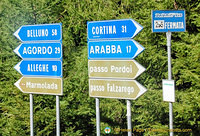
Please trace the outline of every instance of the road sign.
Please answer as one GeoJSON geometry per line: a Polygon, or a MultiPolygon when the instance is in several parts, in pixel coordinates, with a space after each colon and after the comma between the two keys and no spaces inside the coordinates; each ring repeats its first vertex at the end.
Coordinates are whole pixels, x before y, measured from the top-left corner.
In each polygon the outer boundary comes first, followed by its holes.
{"type": "Polygon", "coordinates": [[[138,63],[134,60],[89,60],[88,63],[88,67],[89,77],[92,78],[107,78],[130,79],[134,79],[138,76],[145,71],[145,68],[138,63]]]}
{"type": "Polygon", "coordinates": [[[15,86],[19,88],[23,93],[27,93],[44,94],[57,95],[61,95],[63,94],[62,83],[62,78],[55,78],[39,77],[22,77],[22,78],[18,80],[15,84],[15,86]]]}
{"type": "Polygon", "coordinates": [[[25,25],[20,27],[14,34],[17,38],[23,42],[31,42],[52,41],[61,41],[62,39],[62,25],[61,23],[58,23],[54,24],[49,24],[33,25],[25,25]]]}
{"type": "Polygon", "coordinates": [[[174,80],[169,80],[163,79],[162,81],[163,95],[163,101],[174,102],[175,102],[175,84],[174,80]]]}
{"type": "Polygon", "coordinates": [[[185,15],[185,11],[183,10],[153,10],[152,13],[152,31],[155,32],[169,32],[167,31],[174,32],[182,32],[186,31],[185,15]]]}
{"type": "Polygon", "coordinates": [[[62,62],[60,61],[41,61],[27,60],[23,60],[17,64],[14,68],[21,74],[25,76],[51,76],[62,77],[62,62]]]}
{"type": "Polygon", "coordinates": [[[23,59],[41,59],[39,60],[44,59],[62,59],[62,47],[61,43],[57,42],[59,43],[50,43],[46,42],[48,43],[23,43],[18,46],[14,51],[17,55],[23,59]]]}
{"type": "Polygon", "coordinates": [[[96,97],[111,98],[126,99],[130,99],[134,100],[141,96],[143,94],[148,90],[136,81],[134,80],[113,80],[95,79],[89,79],[89,93],[91,97],[96,97]]]}
{"type": "Polygon", "coordinates": [[[88,38],[89,40],[106,39],[110,39],[127,38],[132,38],[138,34],[143,28],[141,25],[134,20],[132,19],[122,19],[120,20],[114,20],[96,21],[88,22],[87,24],[87,28],[88,38]]]}
{"type": "Polygon", "coordinates": [[[133,40],[115,40],[113,41],[88,41],[88,59],[132,59],[134,58],[144,50],[144,47],[135,41],[133,40]]]}

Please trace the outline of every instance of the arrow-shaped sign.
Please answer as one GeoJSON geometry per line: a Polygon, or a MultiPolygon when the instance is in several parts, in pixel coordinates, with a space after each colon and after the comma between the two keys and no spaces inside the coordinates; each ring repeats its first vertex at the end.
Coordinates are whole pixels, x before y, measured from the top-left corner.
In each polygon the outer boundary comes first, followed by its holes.
{"type": "Polygon", "coordinates": [[[133,40],[114,40],[112,41],[88,41],[88,59],[132,59],[134,58],[144,50],[144,47],[135,41],[133,40]]]}
{"type": "Polygon", "coordinates": [[[110,78],[127,79],[134,79],[139,76],[139,75],[145,71],[145,68],[139,64],[139,63],[134,60],[89,60],[88,63],[88,69],[89,77],[92,78],[110,78]]]}
{"type": "Polygon", "coordinates": [[[23,42],[31,42],[52,41],[61,41],[62,39],[62,25],[61,23],[58,23],[54,24],[49,24],[33,25],[25,25],[20,27],[14,34],[17,38],[23,42]]]}
{"type": "Polygon", "coordinates": [[[27,60],[23,60],[17,64],[14,68],[21,74],[27,76],[51,76],[62,77],[62,62],[60,61],[39,61],[27,60]]]}
{"type": "Polygon", "coordinates": [[[57,42],[59,43],[50,43],[46,42],[48,43],[23,43],[18,46],[14,51],[15,53],[23,59],[41,59],[39,60],[44,59],[61,59],[62,57],[62,47],[61,43],[57,42]]]}
{"type": "Polygon", "coordinates": [[[62,83],[62,78],[53,78],[37,77],[22,77],[22,78],[18,80],[15,84],[15,86],[19,88],[23,93],[27,93],[44,94],[57,95],[61,95],[63,94],[62,83]]]}
{"type": "Polygon", "coordinates": [[[95,79],[89,79],[89,93],[91,97],[96,97],[111,98],[126,99],[130,99],[134,100],[141,96],[143,94],[147,91],[147,89],[136,81],[134,80],[113,80],[95,79]]]}
{"type": "Polygon", "coordinates": [[[122,19],[120,20],[114,20],[96,21],[88,22],[87,24],[87,28],[88,38],[89,40],[106,39],[111,39],[128,38],[132,38],[136,36],[143,28],[141,25],[134,20],[132,19],[122,19]]]}

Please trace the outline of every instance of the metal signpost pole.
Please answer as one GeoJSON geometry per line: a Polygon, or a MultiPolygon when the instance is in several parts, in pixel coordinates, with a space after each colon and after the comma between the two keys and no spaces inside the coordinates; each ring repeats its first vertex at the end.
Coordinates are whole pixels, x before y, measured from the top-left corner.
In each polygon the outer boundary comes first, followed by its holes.
{"type": "Polygon", "coordinates": [[[131,136],[132,134],[132,130],[131,117],[131,101],[129,100],[127,100],[127,126],[128,130],[127,128],[128,136],[131,136]]]}
{"type": "Polygon", "coordinates": [[[60,113],[59,108],[60,110],[59,106],[60,108],[59,101],[59,96],[56,96],[56,125],[57,123],[56,128],[57,136],[60,136],[60,113]]]}
{"type": "Polygon", "coordinates": [[[167,41],[168,59],[168,81],[163,80],[163,100],[169,102],[169,124],[170,136],[173,136],[173,107],[172,102],[175,102],[175,93],[174,80],[172,80],[171,61],[171,32],[185,32],[186,30],[186,29],[185,10],[152,10],[152,31],[155,32],[166,32],[167,41]],[[165,85],[164,82],[171,82],[169,83],[173,86],[170,87],[165,85]],[[176,27],[172,27],[173,25],[171,24],[176,24],[176,27]]]}
{"type": "MultiPolygon", "coordinates": [[[[16,82],[15,85],[18,88],[24,93],[30,93],[30,135],[32,136],[34,135],[33,112],[33,94],[45,94],[62,95],[63,91],[62,84],[63,86],[62,79],[62,41],[62,23],[57,23],[56,24],[52,24],[30,25],[25,25],[20,27],[14,34],[15,38],[16,37],[22,42],[14,51],[17,55],[23,59],[23,60],[14,67],[23,77],[16,82]],[[48,89],[37,87],[30,88],[26,83],[33,82],[41,84],[56,84],[58,87],[51,87],[51,91],[48,89]],[[36,36],[38,31],[42,29],[50,33],[41,37],[40,36],[36,36]],[[42,70],[36,70],[38,65],[45,66],[42,70]],[[45,50],[42,54],[40,51],[44,49],[45,50]],[[26,52],[30,49],[30,53],[26,52]]],[[[59,96],[56,96],[56,128],[57,136],[60,136],[60,125],[59,100],[59,96]]]]}
{"type": "MultiPolygon", "coordinates": [[[[99,97],[105,98],[109,98],[130,99],[127,102],[127,127],[128,136],[131,136],[132,132],[131,127],[131,104],[130,100],[134,99],[135,100],[147,90],[137,82],[134,79],[141,74],[146,69],[139,65],[138,65],[136,61],[128,62],[128,60],[133,59],[145,49],[145,48],[131,38],[135,37],[143,28],[143,27],[133,19],[122,19],[120,20],[115,20],[93,21],[87,22],[87,27],[88,49],[88,60],[89,66],[88,70],[89,76],[89,93],[90,97],[96,97],[96,126],[97,136],[100,136],[100,120],[99,101],[99,97]],[[133,89],[131,97],[126,93],[122,95],[117,92],[110,91],[110,87],[112,91],[111,84],[119,86],[125,86],[133,89]],[[119,72],[112,72],[111,65],[114,67],[119,67],[121,70],[122,68],[127,69],[131,70],[126,74],[119,72]],[[102,73],[93,71],[94,67],[104,67],[108,70],[102,73]],[[92,86],[102,86],[104,89],[100,92],[93,88],[92,86]],[[96,53],[96,49],[99,49],[98,53],[96,53]],[[122,80],[116,80],[114,80],[118,78],[122,80]],[[132,80],[123,80],[124,79],[130,79],[132,80]],[[112,28],[105,26],[110,26],[114,28],[112,28]],[[132,70],[134,74],[128,74],[132,73],[132,70]],[[99,34],[99,29],[101,31],[99,34]],[[101,79],[94,79],[99,78],[101,79]]],[[[105,133],[111,133],[109,131],[105,133]]]]}
{"type": "MultiPolygon", "coordinates": [[[[172,78],[171,63],[171,32],[166,32],[167,39],[167,43],[168,57],[168,80],[171,80],[172,78]]],[[[170,136],[173,136],[173,107],[172,102],[169,102],[169,124],[170,132],[170,136]]]]}
{"type": "Polygon", "coordinates": [[[28,95],[30,96],[30,136],[33,136],[34,134],[33,121],[33,94],[28,95]]]}
{"type": "Polygon", "coordinates": [[[100,136],[100,113],[99,106],[100,108],[99,103],[99,98],[96,98],[96,128],[97,136],[100,136]]]}

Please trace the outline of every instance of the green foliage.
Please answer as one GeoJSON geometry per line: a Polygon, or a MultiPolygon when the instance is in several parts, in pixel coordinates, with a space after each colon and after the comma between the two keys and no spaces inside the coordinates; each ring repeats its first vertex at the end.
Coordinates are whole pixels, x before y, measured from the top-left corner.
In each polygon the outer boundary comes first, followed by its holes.
{"type": "MultiPolygon", "coordinates": [[[[21,43],[12,35],[20,26],[30,24],[62,23],[63,39],[63,65],[64,95],[60,97],[61,134],[69,136],[77,135],[95,135],[96,131],[95,99],[90,97],[88,93],[87,42],[87,21],[131,18],[140,23],[144,28],[134,39],[144,46],[145,50],[135,59],[147,69],[137,80],[149,90],[136,101],[132,101],[132,124],[134,129],[133,134],[139,136],[168,136],[169,132],[152,131],[156,129],[164,130],[168,129],[168,103],[162,101],[162,87],[161,80],[167,78],[167,58],[166,33],[152,33],[151,28],[151,10],[182,9],[186,9],[186,20],[187,32],[172,33],[172,77],[176,83],[176,102],[173,104],[174,108],[174,128],[187,129],[192,129],[192,132],[174,132],[178,136],[197,136],[200,132],[200,100],[200,62],[200,19],[199,15],[200,7],[200,2],[196,0],[133,0],[67,0],[63,1],[59,0],[30,0],[0,0],[0,92],[0,136],[15,136],[19,135],[24,136],[30,134],[29,121],[29,95],[21,93],[13,84],[21,77],[13,68],[21,59],[12,51],[21,43]]],[[[43,135],[47,135],[51,136],[56,134],[56,123],[55,96],[43,95],[34,95],[34,134],[38,136],[43,135]]],[[[111,127],[112,130],[110,135],[127,135],[127,132],[115,131],[118,129],[126,129],[126,101],[115,99],[100,99],[101,123],[101,135],[105,135],[104,130],[105,127],[111,127]]]]}

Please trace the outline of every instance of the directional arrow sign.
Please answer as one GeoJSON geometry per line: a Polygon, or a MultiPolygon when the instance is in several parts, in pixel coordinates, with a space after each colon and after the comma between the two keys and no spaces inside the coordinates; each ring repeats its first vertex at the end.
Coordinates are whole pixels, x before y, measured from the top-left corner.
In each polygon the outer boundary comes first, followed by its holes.
{"type": "Polygon", "coordinates": [[[44,94],[57,95],[61,95],[63,94],[62,83],[62,78],[53,78],[37,77],[22,77],[22,78],[18,80],[15,84],[15,86],[19,88],[23,93],[27,93],[44,94]]]}
{"type": "Polygon", "coordinates": [[[115,40],[113,41],[88,41],[88,59],[132,59],[134,58],[144,50],[144,47],[135,41],[133,40],[115,40]]]}
{"type": "Polygon", "coordinates": [[[132,19],[124,19],[120,20],[114,20],[96,21],[88,22],[87,24],[87,28],[88,38],[89,40],[106,39],[110,39],[127,38],[132,38],[138,34],[143,28],[141,25],[132,19]]]}
{"type": "Polygon", "coordinates": [[[14,68],[21,74],[27,76],[53,76],[62,77],[62,62],[60,61],[39,61],[27,60],[23,60],[17,64],[14,68]]]}
{"type": "Polygon", "coordinates": [[[61,43],[57,42],[59,43],[23,43],[18,46],[14,51],[15,53],[23,59],[61,59],[62,57],[62,47],[61,43]]]}
{"type": "Polygon", "coordinates": [[[138,76],[145,71],[145,68],[138,63],[134,60],[89,60],[88,63],[88,69],[89,77],[92,78],[111,78],[130,79],[134,79],[138,76]]]}
{"type": "Polygon", "coordinates": [[[30,42],[51,41],[61,41],[62,39],[62,26],[59,22],[59,24],[49,24],[33,25],[25,25],[20,27],[14,34],[17,38],[23,42],[30,42]]]}
{"type": "Polygon", "coordinates": [[[111,98],[126,99],[130,99],[134,100],[141,96],[143,94],[148,90],[136,81],[134,80],[113,80],[95,79],[89,79],[89,93],[91,97],[96,97],[111,98]]]}

